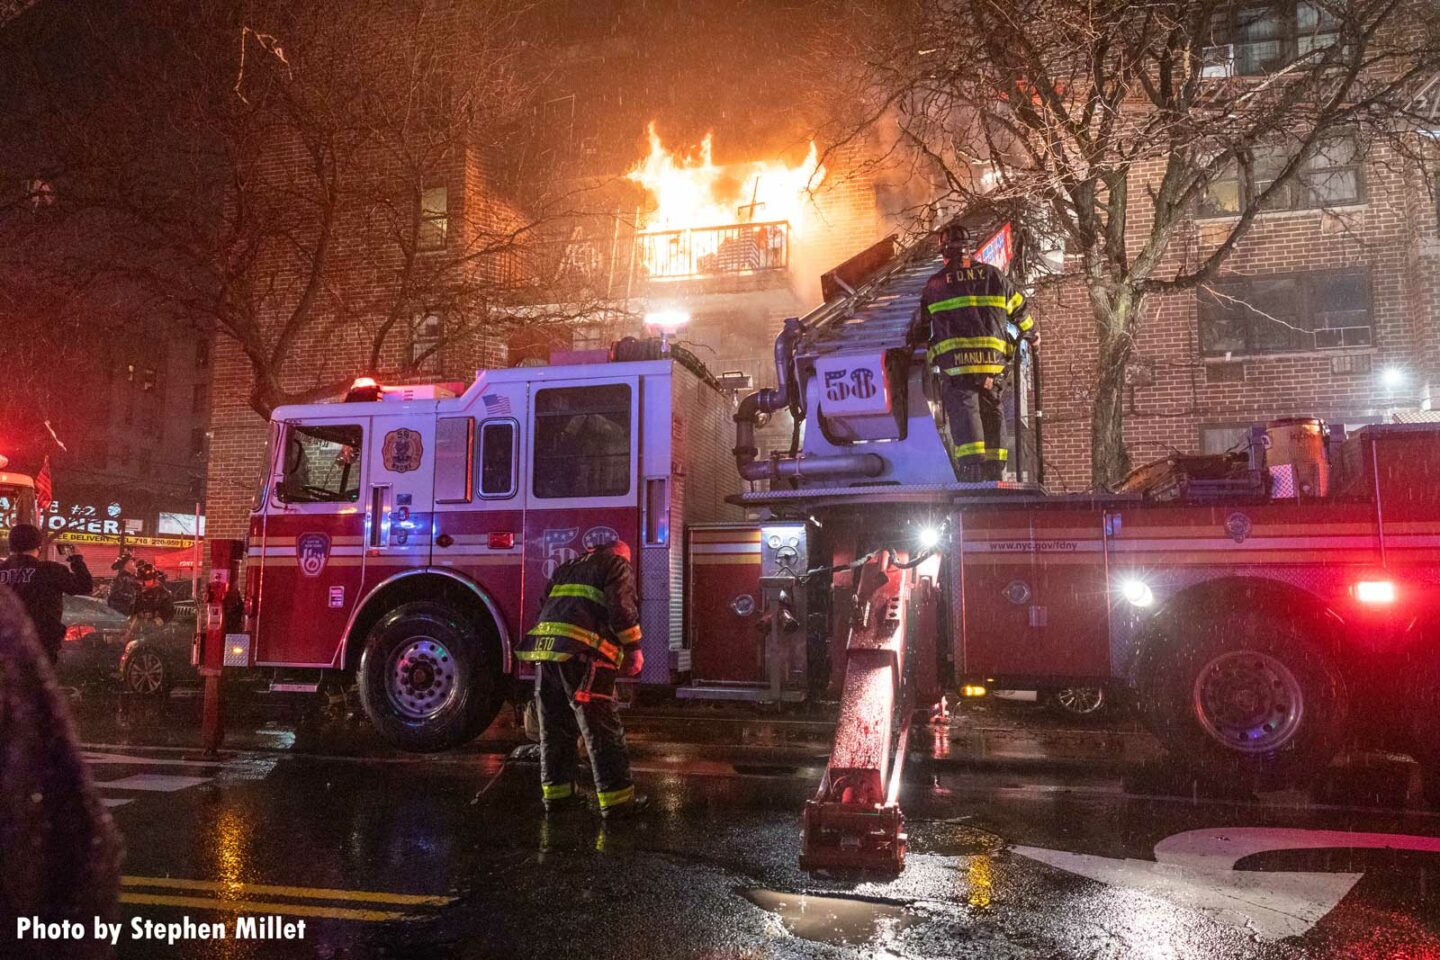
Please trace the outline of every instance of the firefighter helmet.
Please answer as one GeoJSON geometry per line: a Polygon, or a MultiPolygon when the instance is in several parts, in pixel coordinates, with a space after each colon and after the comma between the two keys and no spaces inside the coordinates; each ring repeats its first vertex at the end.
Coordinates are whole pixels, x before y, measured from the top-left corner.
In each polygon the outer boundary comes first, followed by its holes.
{"type": "Polygon", "coordinates": [[[969,259],[972,254],[973,247],[969,233],[967,229],[957,224],[949,224],[940,230],[940,241],[942,254],[947,262],[957,258],[962,260],[969,259]]]}

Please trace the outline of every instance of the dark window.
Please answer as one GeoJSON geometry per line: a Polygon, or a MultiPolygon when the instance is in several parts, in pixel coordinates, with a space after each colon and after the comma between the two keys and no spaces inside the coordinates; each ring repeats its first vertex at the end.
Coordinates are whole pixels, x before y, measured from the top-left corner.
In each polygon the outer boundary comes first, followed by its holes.
{"type": "Polygon", "coordinates": [[[437,373],[440,368],[441,349],[444,337],[444,322],[440,314],[426,313],[417,317],[411,324],[411,364],[418,372],[437,373]]]}
{"type": "Polygon", "coordinates": [[[210,344],[208,339],[201,339],[196,342],[195,359],[195,366],[200,369],[205,369],[209,367],[210,361],[210,344]]]}
{"type": "Polygon", "coordinates": [[[1202,355],[1210,356],[1290,352],[1371,346],[1374,340],[1369,277],[1363,270],[1230,279],[1220,281],[1198,295],[1199,336],[1202,355]]]}
{"type": "Polygon", "coordinates": [[[276,494],[283,503],[356,502],[359,496],[362,429],[359,425],[295,425],[287,429],[284,449],[283,474],[276,494]]]}
{"type": "Polygon", "coordinates": [[[190,439],[190,446],[192,455],[197,456],[203,456],[206,432],[204,427],[196,427],[192,429],[190,439]]]}
{"type": "Polygon", "coordinates": [[[417,249],[424,251],[439,250],[445,248],[448,231],[448,192],[445,186],[426,187],[421,191],[419,203],[419,223],[417,241],[417,249]]]}
{"type": "MultiPolygon", "coordinates": [[[[1351,135],[1333,137],[1319,143],[1289,181],[1266,200],[1264,209],[1270,211],[1326,208],[1361,203],[1364,199],[1362,157],[1356,141],[1351,135]]],[[[1210,185],[1202,202],[1200,212],[1202,216],[1235,216],[1269,189],[1287,165],[1292,154],[1287,147],[1273,145],[1255,149],[1250,161],[1254,185],[1247,189],[1238,165],[1234,164],[1210,185]]]]}
{"type": "Polygon", "coordinates": [[[534,494],[547,499],[620,496],[630,491],[631,388],[623,383],[599,386],[544,389],[536,393],[534,471],[534,494]]]}
{"type": "Polygon", "coordinates": [[[497,498],[507,498],[515,494],[515,448],[516,430],[513,420],[483,423],[481,430],[480,491],[482,497],[497,498]]]}
{"type": "Polygon", "coordinates": [[[1210,77],[1235,75],[1251,76],[1274,72],[1302,58],[1314,58],[1313,62],[1323,62],[1325,58],[1338,59],[1347,51],[1340,44],[1340,22],[1336,8],[1342,0],[1263,0],[1259,2],[1238,2],[1227,4],[1213,16],[1210,45],[1202,54],[1210,77]]]}
{"type": "Polygon", "coordinates": [[[193,386],[192,391],[192,413],[203,413],[206,407],[207,391],[207,385],[203,383],[198,383],[193,386]]]}

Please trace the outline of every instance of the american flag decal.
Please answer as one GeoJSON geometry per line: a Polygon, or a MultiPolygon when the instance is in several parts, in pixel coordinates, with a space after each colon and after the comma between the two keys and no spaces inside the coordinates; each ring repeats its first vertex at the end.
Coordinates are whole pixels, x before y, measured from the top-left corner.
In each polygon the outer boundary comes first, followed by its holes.
{"type": "Polygon", "coordinates": [[[510,400],[507,396],[495,394],[482,395],[481,400],[488,416],[506,416],[511,415],[512,411],[510,400]]]}

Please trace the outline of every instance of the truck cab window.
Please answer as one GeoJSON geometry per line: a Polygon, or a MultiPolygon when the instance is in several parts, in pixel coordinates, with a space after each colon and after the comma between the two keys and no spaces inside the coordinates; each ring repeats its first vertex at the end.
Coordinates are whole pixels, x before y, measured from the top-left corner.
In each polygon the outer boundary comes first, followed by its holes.
{"type": "Polygon", "coordinates": [[[284,503],[353,503],[359,499],[362,440],[362,428],[358,425],[294,425],[287,430],[284,451],[283,474],[276,490],[277,496],[284,503]]]}
{"type": "Polygon", "coordinates": [[[493,498],[507,498],[515,494],[515,442],[516,432],[514,420],[483,423],[481,430],[480,491],[482,497],[493,498]]]}
{"type": "Polygon", "coordinates": [[[597,386],[542,389],[536,393],[535,410],[534,493],[537,498],[556,499],[620,496],[630,492],[631,392],[627,384],[608,384],[597,386]]]}

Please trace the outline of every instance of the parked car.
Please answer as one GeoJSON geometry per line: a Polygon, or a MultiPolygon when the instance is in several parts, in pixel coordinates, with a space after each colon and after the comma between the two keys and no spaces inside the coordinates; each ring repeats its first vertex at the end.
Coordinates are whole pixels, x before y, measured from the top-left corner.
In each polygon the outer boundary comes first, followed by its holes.
{"type": "Polygon", "coordinates": [[[119,683],[123,690],[140,695],[153,696],[165,694],[176,683],[195,679],[197,671],[189,664],[196,617],[194,603],[177,603],[174,617],[164,625],[142,624],[127,634],[128,619],[97,598],[66,596],[63,616],[67,627],[58,662],[58,671],[62,684],[80,687],[92,687],[119,683]]]}
{"type": "Polygon", "coordinates": [[[1037,703],[1057,718],[1084,721],[1098,720],[1112,716],[1117,710],[1112,693],[1100,686],[1038,690],[995,690],[990,694],[996,699],[1037,703]]]}

